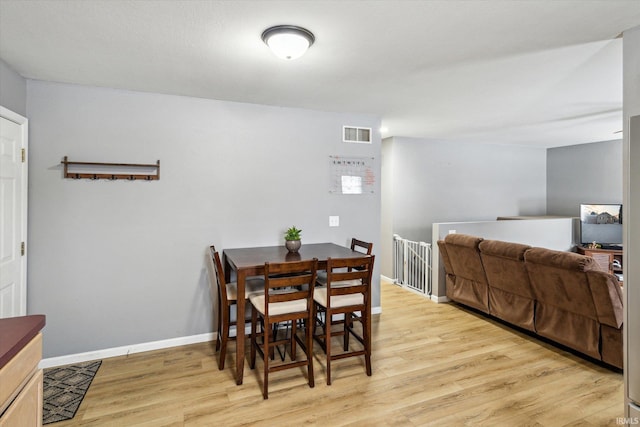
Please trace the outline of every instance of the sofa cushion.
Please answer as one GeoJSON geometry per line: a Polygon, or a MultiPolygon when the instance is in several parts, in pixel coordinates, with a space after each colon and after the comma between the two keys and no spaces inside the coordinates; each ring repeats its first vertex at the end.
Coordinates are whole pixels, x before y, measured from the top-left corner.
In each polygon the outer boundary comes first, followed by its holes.
{"type": "Polygon", "coordinates": [[[535,298],[541,303],[554,306],[565,311],[581,315],[596,320],[597,315],[591,292],[585,272],[598,268],[594,260],[588,257],[568,252],[564,252],[541,248],[532,248],[525,253],[525,262],[535,298]]]}
{"type": "Polygon", "coordinates": [[[514,243],[489,240],[485,240],[480,243],[479,247],[483,264],[487,278],[490,287],[498,288],[511,293],[532,299],[533,295],[527,270],[524,263],[524,256],[526,251],[531,248],[530,246],[514,243]]]}
{"type": "Polygon", "coordinates": [[[439,248],[439,252],[442,258],[445,272],[445,293],[447,297],[451,300],[455,300],[454,290],[455,286],[455,277],[449,256],[446,247],[444,240],[438,240],[437,244],[439,248]]]}
{"type": "Polygon", "coordinates": [[[593,258],[570,252],[557,251],[544,248],[533,248],[525,253],[525,259],[527,262],[555,267],[560,269],[585,272],[583,271],[599,270],[600,268],[593,258]]]}
{"type": "Polygon", "coordinates": [[[623,369],[623,327],[619,328],[613,328],[607,325],[601,325],[601,356],[602,361],[618,368],[623,369]]]}
{"type": "Polygon", "coordinates": [[[589,283],[599,322],[619,329],[623,323],[623,299],[622,290],[617,279],[614,275],[600,271],[592,271],[587,274],[588,283],[589,283]]]}
{"type": "Polygon", "coordinates": [[[600,360],[599,344],[600,340],[600,326],[590,287],[586,276],[588,272],[598,268],[594,260],[588,257],[572,253],[540,248],[532,248],[525,253],[525,262],[535,297],[537,301],[535,323],[537,333],[600,360]]]}
{"type": "Polygon", "coordinates": [[[453,270],[449,255],[448,254],[446,246],[444,241],[442,240],[438,240],[437,243],[439,250],[440,254],[442,258],[445,271],[448,274],[455,275],[455,272],[453,270]]]}
{"type": "Polygon", "coordinates": [[[524,254],[531,246],[514,243],[491,240],[485,240],[479,243],[480,254],[489,286],[489,302],[490,314],[528,330],[535,331],[534,319],[535,309],[535,302],[527,270],[524,261],[524,254]]]}
{"type": "Polygon", "coordinates": [[[479,243],[483,240],[482,238],[460,234],[449,234],[445,238],[446,251],[449,257],[452,270],[455,276],[453,283],[453,288],[447,290],[447,296],[454,300],[478,309],[487,313],[489,312],[488,287],[487,282],[478,247],[479,243]]]}
{"type": "Polygon", "coordinates": [[[601,359],[599,348],[600,334],[599,325],[597,320],[584,316],[579,315],[548,304],[539,304],[536,310],[536,332],[540,335],[579,351],[596,359],[601,359]]]}
{"type": "Polygon", "coordinates": [[[527,250],[531,248],[531,246],[517,243],[507,242],[495,240],[484,240],[479,244],[479,248],[482,253],[494,256],[519,261],[524,261],[524,255],[527,250]]]}
{"type": "Polygon", "coordinates": [[[480,257],[478,246],[483,239],[477,237],[459,234],[450,234],[445,237],[446,249],[449,256],[453,273],[456,277],[461,277],[482,283],[486,283],[486,278],[480,257]]]}

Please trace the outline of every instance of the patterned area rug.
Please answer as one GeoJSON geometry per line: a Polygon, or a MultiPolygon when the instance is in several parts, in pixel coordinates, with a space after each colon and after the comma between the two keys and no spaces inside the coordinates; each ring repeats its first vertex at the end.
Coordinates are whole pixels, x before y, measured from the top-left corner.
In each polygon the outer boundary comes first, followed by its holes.
{"type": "Polygon", "coordinates": [[[44,370],[43,381],[43,424],[48,424],[73,418],[85,395],[102,362],[103,361],[94,361],[47,369],[44,370]]]}

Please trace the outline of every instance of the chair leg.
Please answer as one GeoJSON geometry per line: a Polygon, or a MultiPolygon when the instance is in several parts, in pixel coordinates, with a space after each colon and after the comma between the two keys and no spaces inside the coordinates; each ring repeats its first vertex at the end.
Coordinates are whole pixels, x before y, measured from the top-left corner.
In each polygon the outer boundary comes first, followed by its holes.
{"type": "Polygon", "coordinates": [[[344,314],[343,337],[343,349],[348,352],[349,342],[349,327],[352,325],[351,320],[351,313],[346,313],[344,314]]]}
{"type": "Polygon", "coordinates": [[[305,351],[307,359],[308,367],[308,383],[310,388],[313,388],[315,386],[315,382],[313,364],[313,330],[312,325],[315,324],[315,316],[311,316],[307,321],[305,327],[306,348],[305,351]]]}
{"type": "Polygon", "coordinates": [[[221,332],[222,338],[220,347],[219,354],[218,366],[219,370],[223,370],[225,363],[227,346],[229,335],[229,328],[230,318],[229,307],[225,307],[224,311],[222,313],[222,328],[221,332]]]}
{"type": "Polygon", "coordinates": [[[362,325],[364,342],[365,358],[366,372],[368,376],[372,376],[371,353],[371,336],[370,331],[371,319],[371,315],[370,310],[365,310],[365,313],[361,313],[361,317],[363,321],[362,325]]]}
{"type": "Polygon", "coordinates": [[[257,337],[257,313],[256,309],[252,305],[251,324],[251,333],[250,364],[250,368],[253,369],[255,368],[256,350],[257,340],[256,335],[257,337]]]}
{"type": "Polygon", "coordinates": [[[324,336],[326,359],[326,369],[327,385],[331,385],[331,324],[332,314],[328,308],[325,312],[325,338],[324,336]]]}
{"type": "Polygon", "coordinates": [[[290,343],[291,352],[290,356],[292,361],[295,361],[296,359],[297,350],[296,345],[296,341],[295,337],[296,337],[297,328],[296,321],[294,320],[292,321],[291,322],[291,330],[290,343]]]}
{"type": "Polygon", "coordinates": [[[222,319],[221,308],[220,297],[218,297],[217,312],[217,334],[216,346],[215,348],[217,353],[220,349],[222,336],[222,319]]]}
{"type": "Polygon", "coordinates": [[[263,330],[263,356],[264,365],[263,388],[263,399],[268,399],[268,382],[269,366],[270,358],[268,355],[270,351],[271,325],[266,325],[265,323],[263,330]]]}

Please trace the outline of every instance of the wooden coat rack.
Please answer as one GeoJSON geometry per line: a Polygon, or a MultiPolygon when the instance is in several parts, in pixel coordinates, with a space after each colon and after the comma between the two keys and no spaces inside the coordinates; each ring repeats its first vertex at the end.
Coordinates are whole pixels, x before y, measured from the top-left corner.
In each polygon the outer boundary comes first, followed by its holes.
{"type": "Polygon", "coordinates": [[[130,180],[159,180],[160,176],[160,160],[155,164],[108,163],[100,162],[81,162],[69,161],[66,155],[61,163],[64,165],[64,177],[75,179],[89,179],[96,180],[100,179],[115,180],[121,179],[130,180]],[[123,173],[121,169],[130,169],[134,170],[139,169],[155,170],[154,174],[136,173],[123,173]],[[83,171],[74,171],[73,168],[79,168],[83,171]],[[87,172],[87,170],[95,169],[95,172],[87,172]],[[114,173],[109,173],[110,168],[114,170],[114,173]]]}

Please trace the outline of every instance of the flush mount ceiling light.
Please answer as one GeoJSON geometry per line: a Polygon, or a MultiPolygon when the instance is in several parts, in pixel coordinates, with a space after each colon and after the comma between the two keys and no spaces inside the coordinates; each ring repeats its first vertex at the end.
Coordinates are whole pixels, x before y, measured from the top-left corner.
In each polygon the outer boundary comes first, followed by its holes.
{"type": "Polygon", "coordinates": [[[262,34],[262,39],[276,55],[280,58],[289,60],[298,58],[303,55],[310,46],[314,43],[315,39],[314,35],[308,30],[301,27],[290,25],[280,25],[266,29],[262,34]]]}

